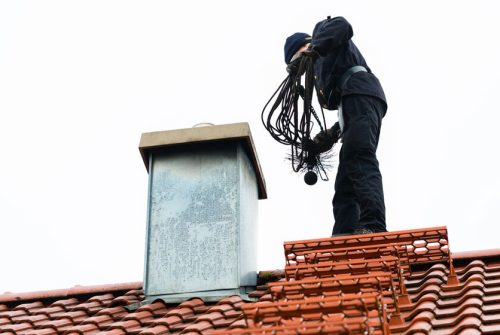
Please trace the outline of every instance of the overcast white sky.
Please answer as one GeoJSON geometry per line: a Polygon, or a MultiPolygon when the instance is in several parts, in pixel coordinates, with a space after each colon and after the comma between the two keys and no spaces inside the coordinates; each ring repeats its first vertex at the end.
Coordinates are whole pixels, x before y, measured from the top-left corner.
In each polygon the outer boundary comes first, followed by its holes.
{"type": "MultiPolygon", "coordinates": [[[[307,186],[284,159],[288,149],[274,142],[260,124],[260,110],[286,74],[283,59],[283,40],[294,31],[311,32],[316,22],[329,15],[346,17],[354,27],[354,40],[384,87],[390,105],[383,125],[378,154],[385,187],[388,230],[396,230],[447,225],[453,251],[499,248],[500,160],[499,156],[500,110],[498,100],[500,85],[500,8],[496,1],[191,1],[10,1],[0,1],[0,292],[20,292],[142,280],[146,215],[147,173],[137,149],[141,133],[189,127],[201,122],[220,124],[249,121],[267,183],[269,199],[260,201],[258,259],[259,271],[284,267],[282,241],[329,236],[333,224],[332,205],[334,170],[330,182],[319,182],[313,187],[307,186]]],[[[331,111],[332,123],[337,116],[331,111]]]]}

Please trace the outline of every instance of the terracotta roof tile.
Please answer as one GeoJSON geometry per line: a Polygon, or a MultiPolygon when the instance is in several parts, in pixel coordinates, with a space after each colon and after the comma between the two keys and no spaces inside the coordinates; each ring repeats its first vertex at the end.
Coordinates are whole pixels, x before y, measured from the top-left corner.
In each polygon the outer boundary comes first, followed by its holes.
{"type": "Polygon", "coordinates": [[[52,319],[69,319],[75,324],[76,324],[84,320],[90,316],[84,311],[69,311],[67,312],[56,313],[52,315],[51,316],[52,319]]]}
{"type": "Polygon", "coordinates": [[[99,328],[94,324],[92,323],[88,323],[90,324],[83,324],[70,327],[66,329],[65,334],[67,335],[71,334],[76,335],[76,334],[85,335],[94,334],[99,332],[99,328]]]}
{"type": "Polygon", "coordinates": [[[116,329],[112,329],[101,332],[99,332],[99,335],[124,335],[128,333],[124,330],[120,328],[114,328],[116,329]]]}
{"type": "Polygon", "coordinates": [[[27,303],[21,304],[15,307],[14,310],[23,310],[27,312],[31,310],[35,310],[44,307],[43,303],[40,301],[35,301],[37,302],[27,303]]]}
{"type": "Polygon", "coordinates": [[[26,322],[22,323],[16,324],[9,324],[1,326],[0,327],[0,333],[3,332],[15,332],[13,333],[22,332],[28,330],[33,328],[33,327],[30,323],[26,322]]]}
{"type": "Polygon", "coordinates": [[[54,335],[58,334],[58,331],[56,329],[52,328],[41,328],[39,329],[34,329],[22,332],[22,335],[54,335]]]}
{"type": "Polygon", "coordinates": [[[466,253],[456,257],[458,261],[451,263],[446,228],[437,228],[346,237],[285,242],[285,270],[260,272],[259,285],[250,295],[260,300],[255,303],[244,302],[239,296],[227,297],[216,303],[207,303],[195,298],[174,306],[159,300],[141,306],[144,295],[139,283],[80,287],[35,293],[0,295],[0,335],[92,335],[97,334],[118,335],[215,334],[316,334],[321,331],[327,334],[338,334],[343,332],[364,333],[368,324],[375,335],[390,328],[392,334],[500,334],[500,250],[493,252],[466,253]],[[140,306],[132,311],[131,303],[140,306]]]}
{"type": "Polygon", "coordinates": [[[161,325],[156,325],[158,326],[151,327],[144,330],[139,333],[141,335],[162,335],[167,334],[169,333],[169,329],[167,326],[161,325]]]}
{"type": "Polygon", "coordinates": [[[34,315],[29,315],[17,317],[13,321],[18,322],[16,323],[28,322],[35,326],[48,320],[48,316],[44,314],[36,314],[34,315]]]}
{"type": "Polygon", "coordinates": [[[27,314],[28,313],[24,310],[13,310],[9,311],[6,311],[0,312],[0,317],[9,318],[10,320],[13,318],[20,316],[26,316],[27,314]]]}
{"type": "Polygon", "coordinates": [[[185,321],[188,318],[194,316],[194,314],[193,309],[186,307],[182,308],[174,308],[167,312],[166,316],[176,316],[180,318],[185,321]]]}
{"type": "Polygon", "coordinates": [[[63,314],[68,310],[64,307],[60,305],[56,305],[58,306],[54,306],[37,309],[33,314],[38,315],[45,315],[51,317],[52,317],[55,315],[59,315],[63,314]]]}
{"type": "Polygon", "coordinates": [[[79,301],[75,298],[71,298],[67,299],[64,299],[58,300],[51,304],[51,307],[59,307],[65,309],[63,310],[68,310],[77,305],[79,301]]]}
{"type": "Polygon", "coordinates": [[[154,326],[161,325],[166,327],[170,329],[171,327],[175,325],[183,322],[183,321],[179,316],[175,316],[173,315],[171,316],[165,316],[161,318],[153,320],[153,321],[149,324],[154,327],[154,326]]]}
{"type": "Polygon", "coordinates": [[[138,308],[136,312],[147,311],[151,312],[154,317],[160,317],[166,314],[168,310],[166,304],[162,301],[156,301],[156,302],[149,304],[144,305],[138,308]]]}
{"type": "Polygon", "coordinates": [[[109,315],[113,320],[117,321],[119,320],[127,314],[127,312],[124,307],[120,306],[115,307],[105,308],[96,313],[96,315],[109,315]]]}
{"type": "Polygon", "coordinates": [[[207,321],[200,321],[202,322],[197,322],[193,324],[189,325],[185,327],[181,334],[191,334],[189,333],[196,334],[201,334],[205,331],[209,330],[213,330],[214,328],[212,323],[207,321]]]}
{"type": "Polygon", "coordinates": [[[125,321],[128,320],[135,320],[139,322],[142,325],[146,324],[154,318],[152,313],[149,311],[137,311],[127,315],[123,320],[125,321]]]}
{"type": "Polygon", "coordinates": [[[104,315],[97,315],[86,319],[80,324],[85,325],[93,325],[98,328],[102,330],[104,330],[106,327],[114,322],[110,315],[102,314],[104,315]]]}
{"type": "Polygon", "coordinates": [[[118,321],[111,324],[108,327],[109,330],[116,329],[121,329],[126,332],[128,332],[131,330],[140,328],[140,324],[138,321],[134,320],[128,320],[124,321],[118,321]]]}

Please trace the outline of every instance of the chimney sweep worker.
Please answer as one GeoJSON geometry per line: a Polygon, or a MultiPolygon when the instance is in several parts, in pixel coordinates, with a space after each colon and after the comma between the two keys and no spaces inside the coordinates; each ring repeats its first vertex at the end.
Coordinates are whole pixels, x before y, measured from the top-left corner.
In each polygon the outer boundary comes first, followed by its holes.
{"type": "Polygon", "coordinates": [[[387,109],[385,94],[378,79],[371,71],[362,55],[352,40],[353,30],[349,22],[343,17],[328,18],[316,24],[312,37],[304,33],[296,33],[288,37],[284,46],[285,60],[287,64],[304,55],[315,58],[314,69],[315,86],[319,103],[324,108],[330,110],[338,110],[339,121],[331,128],[317,134],[314,138],[314,142],[321,146],[327,145],[330,149],[338,137],[332,135],[340,129],[340,135],[342,139],[342,147],[339,154],[339,164],[335,184],[335,192],[332,203],[335,222],[332,235],[362,234],[386,231],[385,210],[382,179],[376,154],[382,121],[387,109]]]}

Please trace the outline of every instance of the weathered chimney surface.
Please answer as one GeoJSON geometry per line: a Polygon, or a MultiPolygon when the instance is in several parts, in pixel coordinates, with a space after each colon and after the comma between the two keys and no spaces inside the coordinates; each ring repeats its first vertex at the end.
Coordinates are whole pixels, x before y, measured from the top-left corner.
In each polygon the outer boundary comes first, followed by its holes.
{"type": "Polygon", "coordinates": [[[265,183],[247,122],[234,124],[212,126],[148,133],[142,135],[139,148],[149,174],[149,185],[144,284],[146,302],[159,298],[169,302],[179,302],[191,297],[200,297],[206,301],[217,300],[224,296],[238,294],[247,299],[247,292],[254,289],[256,284],[256,237],[258,200],[267,198],[265,183]]]}

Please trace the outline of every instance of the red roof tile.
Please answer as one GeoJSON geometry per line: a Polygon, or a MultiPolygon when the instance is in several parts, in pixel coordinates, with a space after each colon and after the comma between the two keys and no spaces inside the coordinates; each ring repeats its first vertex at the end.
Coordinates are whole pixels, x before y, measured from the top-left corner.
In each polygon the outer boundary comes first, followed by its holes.
{"type": "Polygon", "coordinates": [[[118,335],[212,334],[340,334],[350,331],[353,335],[370,331],[375,334],[422,334],[500,334],[500,250],[462,253],[454,254],[452,267],[445,226],[431,229],[288,242],[284,244],[286,256],[286,270],[260,272],[258,289],[250,295],[260,299],[255,303],[246,303],[238,296],[227,297],[216,303],[206,303],[199,299],[191,299],[175,306],[169,305],[160,300],[137,307],[144,298],[140,283],[81,287],[63,290],[0,295],[0,335],[91,335],[95,334],[118,335]]]}

